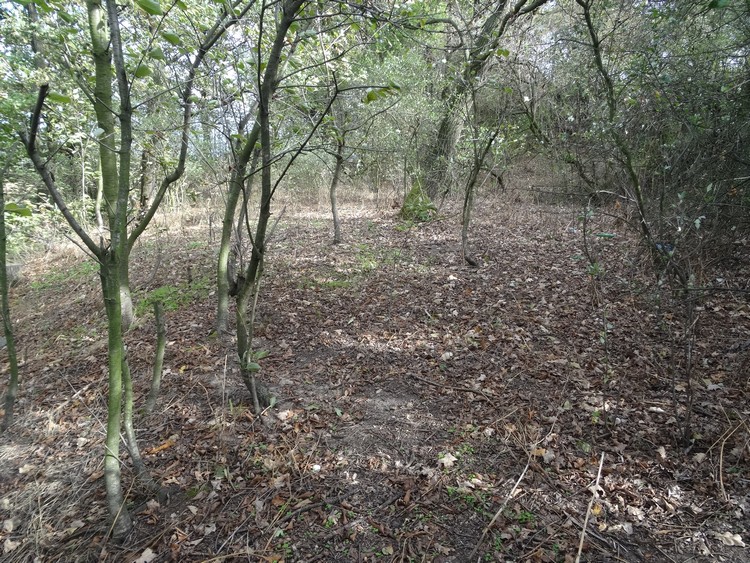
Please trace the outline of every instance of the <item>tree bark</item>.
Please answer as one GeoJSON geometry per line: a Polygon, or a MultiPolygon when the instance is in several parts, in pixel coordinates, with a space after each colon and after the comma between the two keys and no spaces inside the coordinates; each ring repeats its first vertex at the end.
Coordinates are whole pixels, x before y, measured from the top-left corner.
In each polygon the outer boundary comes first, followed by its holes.
{"type": "Polygon", "coordinates": [[[236,159],[230,178],[229,187],[222,226],[222,232],[217,263],[217,332],[226,332],[229,298],[229,290],[228,263],[229,259],[232,233],[235,225],[235,216],[239,197],[242,192],[246,177],[248,164],[254,152],[260,133],[260,124],[256,118],[256,122],[244,143],[236,159]]]}
{"type": "Polygon", "coordinates": [[[162,304],[159,300],[153,303],[155,319],[157,336],[155,359],[150,389],[145,406],[145,412],[149,414],[153,412],[160,389],[165,351],[166,341],[166,328],[162,304]]]}
{"type": "Polygon", "coordinates": [[[19,375],[14,336],[10,313],[9,298],[9,284],[7,272],[7,245],[5,221],[4,176],[5,170],[1,170],[0,175],[0,290],[2,301],[2,307],[3,325],[10,366],[9,380],[5,398],[5,411],[2,426],[2,431],[6,430],[14,423],[14,411],[19,383],[19,375]]]}
{"type": "MultiPolygon", "coordinates": [[[[242,378],[252,395],[256,414],[260,413],[260,398],[256,388],[255,373],[252,350],[253,328],[247,318],[247,308],[251,296],[255,297],[255,292],[259,291],[259,283],[262,272],[265,255],[266,234],[271,213],[272,188],[270,106],[273,94],[278,86],[277,79],[282,53],[286,43],[286,35],[304,1],[300,0],[288,0],[283,3],[281,17],[276,28],[274,40],[262,78],[259,73],[260,92],[258,110],[258,119],[261,148],[261,198],[258,219],[252,244],[252,250],[249,263],[243,274],[238,279],[237,312],[237,342],[242,378]]],[[[261,11],[261,25],[265,16],[266,7],[261,11]]]]}
{"type": "Polygon", "coordinates": [[[341,231],[337,200],[337,189],[339,182],[344,160],[343,155],[343,151],[345,144],[344,138],[342,133],[342,137],[337,142],[337,151],[335,157],[335,165],[333,173],[329,192],[332,216],[333,220],[334,232],[333,244],[339,244],[342,242],[341,231]]]}
{"type": "Polygon", "coordinates": [[[107,429],[105,445],[105,487],[109,512],[113,522],[112,527],[113,538],[118,541],[123,540],[129,533],[132,528],[132,520],[126,507],[121,484],[120,455],[119,456],[122,403],[122,368],[124,361],[122,334],[119,273],[120,269],[118,249],[112,248],[101,256],[101,278],[103,295],[108,324],[108,408],[107,429]]]}

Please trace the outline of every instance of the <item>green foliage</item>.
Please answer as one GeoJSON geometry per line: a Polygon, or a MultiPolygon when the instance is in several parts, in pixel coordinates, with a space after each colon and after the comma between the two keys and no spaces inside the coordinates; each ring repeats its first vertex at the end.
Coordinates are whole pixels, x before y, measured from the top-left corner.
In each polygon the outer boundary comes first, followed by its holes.
{"type": "Polygon", "coordinates": [[[155,289],[147,294],[138,304],[135,311],[136,316],[142,316],[152,309],[154,302],[161,302],[165,311],[174,311],[182,308],[197,300],[203,299],[208,293],[210,287],[210,282],[207,278],[196,280],[192,283],[183,283],[176,285],[166,285],[155,289]]]}
{"type": "Polygon", "coordinates": [[[31,208],[25,205],[21,205],[14,203],[6,203],[4,212],[18,215],[22,217],[30,217],[32,214],[31,208]]]}
{"type": "Polygon", "coordinates": [[[97,274],[99,270],[99,266],[94,260],[86,260],[67,268],[63,268],[51,271],[46,274],[41,279],[31,283],[31,287],[36,290],[45,290],[58,288],[62,285],[75,281],[80,281],[91,278],[97,274]]]}
{"type": "Polygon", "coordinates": [[[433,220],[437,214],[437,210],[427,194],[423,190],[421,181],[417,180],[413,185],[405,199],[399,215],[402,220],[416,222],[427,222],[433,220]]]}
{"type": "Polygon", "coordinates": [[[145,12],[150,15],[163,15],[162,9],[158,0],[135,0],[136,4],[145,12]]]}

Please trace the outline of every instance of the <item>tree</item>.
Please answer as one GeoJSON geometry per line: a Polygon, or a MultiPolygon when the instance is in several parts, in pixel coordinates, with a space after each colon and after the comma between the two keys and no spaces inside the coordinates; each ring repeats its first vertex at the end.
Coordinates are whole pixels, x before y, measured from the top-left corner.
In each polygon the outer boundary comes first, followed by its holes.
{"type": "MultiPolygon", "coordinates": [[[[50,161],[39,152],[39,137],[48,133],[43,119],[51,101],[49,84],[41,85],[28,129],[20,134],[28,155],[58,208],[99,266],[108,330],[108,414],[105,458],[105,485],[109,511],[113,521],[113,534],[116,539],[124,539],[133,524],[124,503],[120,472],[119,442],[124,406],[126,431],[132,424],[132,387],[122,335],[131,314],[128,274],[128,258],[133,245],[149,224],[169,187],[182,176],[185,166],[193,99],[192,90],[196,74],[207,54],[232,24],[249,8],[239,3],[221,8],[212,27],[208,27],[188,65],[179,99],[183,115],[177,143],[178,156],[171,172],[165,175],[149,208],[142,212],[132,229],[128,229],[129,203],[135,115],[132,95],[137,82],[153,72],[143,61],[148,52],[155,61],[163,59],[162,48],[154,46],[156,25],[147,32],[149,39],[147,50],[136,63],[126,57],[121,21],[127,20],[128,29],[144,19],[144,15],[158,17],[163,24],[167,17],[157,2],[138,2],[141,13],[121,9],[114,0],[86,0],[91,55],[95,68],[93,89],[88,95],[97,117],[101,182],[107,225],[100,222],[98,236],[91,236],[73,216],[50,168],[50,161]]],[[[133,432],[126,432],[132,459],[140,458],[133,432]]],[[[79,86],[88,92],[88,84],[80,79],[79,86]]],[[[168,35],[165,43],[174,43],[168,35]]]]}
{"type": "MultiPolygon", "coordinates": [[[[514,4],[504,0],[492,1],[489,6],[466,7],[470,14],[460,14],[459,21],[467,22],[462,27],[452,22],[452,26],[457,32],[457,44],[448,48],[446,59],[446,85],[441,95],[444,106],[434,137],[430,141],[422,166],[426,194],[433,199],[441,194],[447,194],[453,186],[445,184],[463,123],[456,119],[477,81],[495,57],[504,52],[500,47],[507,28],[520,17],[534,12],[547,3],[547,0],[517,0],[514,4]]],[[[434,20],[438,23],[446,20],[434,20]]]]}
{"type": "Polygon", "coordinates": [[[9,289],[10,283],[7,266],[7,234],[5,222],[5,213],[9,211],[26,215],[32,214],[27,208],[14,205],[6,205],[4,179],[6,172],[12,161],[13,156],[6,156],[6,163],[0,171],[0,291],[1,307],[0,312],[2,313],[5,344],[7,348],[10,367],[9,379],[4,402],[4,418],[0,427],[1,432],[6,430],[14,423],[14,410],[19,384],[19,373],[9,301],[9,289]]]}

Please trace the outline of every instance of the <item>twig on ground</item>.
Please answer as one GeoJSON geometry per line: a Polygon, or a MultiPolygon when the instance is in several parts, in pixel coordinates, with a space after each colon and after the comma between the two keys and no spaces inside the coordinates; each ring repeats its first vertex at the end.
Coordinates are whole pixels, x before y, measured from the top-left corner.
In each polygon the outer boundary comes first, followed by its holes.
{"type": "Polygon", "coordinates": [[[495,402],[489,397],[480,389],[473,389],[468,387],[454,386],[433,382],[418,376],[412,373],[411,376],[416,379],[429,385],[440,388],[463,392],[467,392],[474,393],[479,395],[491,404],[495,406],[495,402]]]}
{"type": "Polygon", "coordinates": [[[581,535],[576,559],[576,563],[580,563],[580,560],[583,548],[587,525],[595,499],[598,498],[598,492],[605,453],[602,452],[596,480],[592,492],[592,496],[589,502],[585,518],[583,523],[581,535]]]}
{"type": "Polygon", "coordinates": [[[484,529],[480,538],[468,559],[472,561],[484,542],[487,534],[505,508],[523,479],[529,467],[532,457],[532,453],[533,449],[530,449],[526,464],[515,484],[506,497],[504,501],[489,523],[484,529]]]}

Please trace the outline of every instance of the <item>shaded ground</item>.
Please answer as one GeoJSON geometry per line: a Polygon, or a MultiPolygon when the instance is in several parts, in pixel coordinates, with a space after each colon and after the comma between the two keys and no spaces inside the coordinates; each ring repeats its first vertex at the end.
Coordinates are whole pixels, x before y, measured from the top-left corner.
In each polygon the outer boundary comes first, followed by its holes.
{"type": "MultiPolygon", "coordinates": [[[[17,424],[0,439],[0,559],[8,561],[573,561],[587,516],[583,561],[747,561],[749,472],[747,384],[750,364],[750,303],[746,294],[718,293],[698,305],[691,379],[687,380],[684,308],[640,273],[644,258],[624,234],[592,242],[607,272],[596,286],[586,273],[575,209],[486,206],[478,213],[472,242],[482,267],[471,269],[460,263],[458,220],[453,216],[410,229],[386,215],[351,216],[345,221],[346,244],[332,247],[326,215],[287,215],[273,241],[260,308],[259,347],[269,350],[260,373],[279,399],[263,423],[252,415],[249,398],[239,380],[232,345],[214,335],[213,259],[215,242],[203,224],[162,229],[135,250],[133,280],[139,298],[156,289],[176,308],[168,313],[168,341],[163,392],[156,414],[138,418],[139,437],[149,469],[173,492],[163,506],[146,496],[126,467],[124,480],[138,527],[125,547],[108,544],[102,473],[106,394],[104,323],[96,271],[71,252],[50,255],[29,265],[13,297],[23,376],[17,424]],[[691,393],[693,408],[688,440],[681,440],[691,393]]],[[[145,400],[155,339],[153,318],[144,306],[140,323],[127,337],[139,400],[145,400]]],[[[744,262],[728,262],[723,284],[748,284],[747,243],[744,262]]]]}

